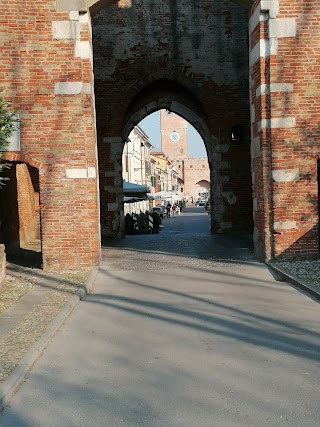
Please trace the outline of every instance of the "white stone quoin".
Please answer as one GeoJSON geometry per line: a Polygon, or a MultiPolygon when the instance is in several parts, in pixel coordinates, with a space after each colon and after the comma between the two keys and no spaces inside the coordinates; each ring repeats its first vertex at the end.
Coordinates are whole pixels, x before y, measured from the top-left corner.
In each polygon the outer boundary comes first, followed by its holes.
{"type": "Polygon", "coordinates": [[[271,19],[269,22],[269,37],[272,38],[276,38],[295,37],[296,35],[296,20],[293,18],[283,18],[279,19],[271,19]]]}
{"type": "Polygon", "coordinates": [[[296,125],[296,118],[294,117],[277,117],[279,118],[264,119],[257,123],[259,133],[262,129],[279,129],[294,128],[296,125]]]}
{"type": "Polygon", "coordinates": [[[76,95],[81,93],[82,91],[82,87],[83,83],[81,82],[59,82],[55,83],[55,94],[58,95],[76,95]]]}
{"type": "Polygon", "coordinates": [[[277,230],[286,230],[295,229],[297,226],[296,221],[278,221],[274,222],[274,229],[277,230]]]}
{"type": "Polygon", "coordinates": [[[80,25],[78,21],[53,21],[52,24],[52,33],[53,39],[74,39],[72,40],[80,39],[80,25]]]}
{"type": "Polygon", "coordinates": [[[275,182],[293,182],[299,179],[299,169],[295,169],[291,170],[273,170],[272,173],[272,177],[275,182]]]}
{"type": "Polygon", "coordinates": [[[82,179],[87,177],[87,170],[85,169],[75,168],[71,168],[73,169],[66,169],[66,176],[73,179],[80,178],[82,179]]]}
{"type": "Polygon", "coordinates": [[[293,92],[293,88],[294,88],[293,84],[289,83],[273,83],[271,84],[263,84],[259,86],[256,90],[256,96],[258,97],[264,94],[273,93],[273,92],[286,93],[293,92]]]}

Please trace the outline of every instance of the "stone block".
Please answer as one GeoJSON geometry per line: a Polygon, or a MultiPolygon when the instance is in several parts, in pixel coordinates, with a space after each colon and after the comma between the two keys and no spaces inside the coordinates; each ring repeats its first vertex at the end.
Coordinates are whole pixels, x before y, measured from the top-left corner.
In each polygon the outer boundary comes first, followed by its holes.
{"type": "Polygon", "coordinates": [[[80,38],[80,26],[79,22],[75,21],[53,21],[52,24],[52,35],[54,39],[68,39],[79,40],[80,38]]]}
{"type": "Polygon", "coordinates": [[[257,138],[252,139],[251,144],[251,157],[254,159],[260,156],[261,154],[260,141],[260,137],[255,137],[257,138]]]}
{"type": "Polygon", "coordinates": [[[95,167],[88,167],[88,178],[96,178],[97,174],[96,169],[95,167]]]}
{"type": "Polygon", "coordinates": [[[83,84],[82,82],[59,82],[55,83],[55,94],[58,95],[76,95],[81,93],[83,84]]]}
{"type": "Polygon", "coordinates": [[[66,169],[66,175],[68,178],[75,179],[82,179],[87,178],[87,170],[83,168],[84,169],[78,168],[73,168],[71,169],[66,169]]]}
{"type": "Polygon", "coordinates": [[[297,226],[296,221],[277,221],[275,222],[274,223],[274,230],[276,231],[285,230],[289,230],[297,228],[297,226]]]}
{"type": "Polygon", "coordinates": [[[56,10],[59,11],[75,11],[73,10],[80,11],[86,11],[87,7],[86,0],[56,0],[56,10]]]}
{"type": "Polygon", "coordinates": [[[293,182],[298,180],[299,178],[299,169],[294,169],[292,170],[273,170],[272,173],[272,177],[275,182],[293,182]]]}
{"type": "Polygon", "coordinates": [[[272,38],[276,38],[295,37],[296,35],[296,19],[292,18],[283,18],[279,19],[270,19],[269,24],[269,37],[272,38]]]}
{"type": "Polygon", "coordinates": [[[75,57],[78,57],[84,59],[90,59],[91,63],[93,60],[93,55],[91,47],[91,43],[90,45],[89,41],[83,41],[77,40],[75,44],[75,57]]]}
{"type": "Polygon", "coordinates": [[[79,21],[79,11],[73,10],[69,12],[69,17],[70,21],[79,21]]]}
{"type": "Polygon", "coordinates": [[[269,13],[270,18],[274,18],[278,15],[280,6],[279,4],[279,0],[261,0],[260,7],[261,11],[268,11],[269,13]]]}

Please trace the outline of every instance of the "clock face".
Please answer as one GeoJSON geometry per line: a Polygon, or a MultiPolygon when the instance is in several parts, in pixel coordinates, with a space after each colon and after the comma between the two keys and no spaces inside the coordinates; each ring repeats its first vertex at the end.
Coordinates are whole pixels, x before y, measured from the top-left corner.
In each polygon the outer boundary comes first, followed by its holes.
{"type": "Polygon", "coordinates": [[[171,133],[170,137],[171,141],[175,142],[179,141],[180,137],[179,133],[174,131],[174,132],[171,133]]]}

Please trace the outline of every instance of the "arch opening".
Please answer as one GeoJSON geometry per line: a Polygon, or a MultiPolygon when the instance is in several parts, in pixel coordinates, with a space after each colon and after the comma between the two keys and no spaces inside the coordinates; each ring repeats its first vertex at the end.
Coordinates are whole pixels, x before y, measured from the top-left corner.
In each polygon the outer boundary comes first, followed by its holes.
{"type": "MultiPolygon", "coordinates": [[[[250,149],[250,114],[248,94],[249,90],[247,15],[244,10],[226,0],[217,4],[213,2],[207,10],[196,8],[185,1],[180,3],[176,7],[137,0],[128,8],[119,8],[115,3],[95,14],[92,21],[93,27],[94,64],[100,177],[102,233],[115,237],[122,237],[121,224],[123,217],[121,193],[122,172],[126,165],[122,158],[126,142],[130,134],[146,116],[160,110],[169,111],[190,123],[200,135],[205,146],[209,168],[209,177],[212,208],[211,230],[220,232],[238,228],[252,231],[252,195],[250,149]],[[191,23],[185,32],[180,31],[179,25],[172,26],[179,21],[191,23]],[[209,22],[213,31],[206,31],[209,22]]],[[[177,186],[185,192],[185,186],[180,182],[177,186]]]]}
{"type": "Polygon", "coordinates": [[[41,229],[40,201],[40,193],[39,170],[35,167],[23,162],[8,162],[6,159],[6,163],[10,164],[10,168],[5,170],[3,174],[7,179],[6,184],[0,191],[0,203],[1,241],[5,246],[7,258],[9,262],[13,262],[18,265],[35,268],[42,268],[42,260],[41,229]]]}
{"type": "MultiPolygon", "coordinates": [[[[147,187],[149,191],[146,198],[133,197],[138,195],[125,194],[124,201],[125,229],[126,234],[139,234],[143,225],[148,225],[143,212],[156,216],[154,220],[159,220],[157,213],[163,221],[168,216],[167,204],[172,205],[172,210],[176,207],[179,215],[188,202],[191,207],[199,199],[208,200],[210,189],[210,173],[206,149],[202,138],[187,120],[170,110],[162,109],[147,116],[134,127],[125,142],[122,160],[124,182],[147,187]],[[134,231],[128,224],[132,226],[132,218],[136,218],[134,231]],[[201,183],[204,187],[203,191],[199,192],[201,183]]],[[[208,221],[208,232],[211,227],[208,221]]]]}
{"type": "MultiPolygon", "coordinates": [[[[161,138],[153,145],[154,137],[154,131],[147,128],[144,133],[145,117],[132,129],[124,143],[122,158],[122,178],[126,181],[146,186],[150,189],[151,197],[155,192],[157,199],[152,202],[145,200],[125,203],[124,214],[130,214],[152,209],[157,206],[166,202],[165,197],[157,196],[166,192],[174,192],[177,196],[193,204],[199,202],[212,212],[209,228],[212,232],[241,231],[252,234],[253,225],[252,216],[251,180],[249,144],[234,145],[224,146],[225,153],[220,150],[224,137],[230,136],[231,129],[225,130],[224,135],[210,136],[210,141],[206,144],[199,133],[200,142],[206,146],[205,151],[211,153],[212,162],[207,157],[188,157],[187,120],[171,110],[161,108],[158,120],[158,132],[161,138]],[[168,171],[173,168],[173,175],[168,180],[168,171]],[[172,179],[176,174],[176,180],[172,179]],[[163,179],[164,173],[167,178],[163,179]]],[[[147,111],[149,107],[144,107],[135,113],[135,119],[129,119],[130,126],[147,111]]],[[[191,112],[190,117],[196,117],[197,123],[205,123],[191,110],[183,107],[183,111],[191,112]]],[[[201,134],[209,134],[208,128],[204,126],[201,134]]],[[[146,117],[150,117],[156,113],[152,113],[146,117]]]]}

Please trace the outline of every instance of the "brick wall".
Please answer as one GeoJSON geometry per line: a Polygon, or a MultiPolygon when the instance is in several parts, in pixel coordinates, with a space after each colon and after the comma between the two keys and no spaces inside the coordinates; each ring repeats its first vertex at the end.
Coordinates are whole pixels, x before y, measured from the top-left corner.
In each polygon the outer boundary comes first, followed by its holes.
{"type": "Polygon", "coordinates": [[[191,195],[197,198],[198,188],[204,186],[209,189],[210,177],[210,172],[207,158],[189,158],[184,160],[183,165],[185,177],[184,184],[184,191],[186,195],[191,195]],[[203,183],[203,185],[200,184],[203,183]]]}
{"type": "Polygon", "coordinates": [[[81,2],[45,1],[31,0],[27,2],[3,0],[1,4],[1,17],[0,38],[1,42],[0,59],[1,66],[0,83],[5,99],[13,101],[13,108],[19,111],[21,122],[21,152],[8,152],[5,159],[26,163],[39,169],[40,183],[40,203],[41,207],[43,263],[45,269],[79,269],[98,264],[100,250],[99,221],[97,183],[97,168],[93,84],[90,18],[86,10],[81,10],[81,2]]]}
{"type": "MultiPolygon", "coordinates": [[[[251,184],[250,175],[249,140],[251,144],[255,248],[259,258],[319,256],[317,161],[319,157],[319,115],[320,35],[318,28],[320,5],[318,1],[298,0],[254,1],[249,25],[250,45],[248,49],[247,12],[227,0],[198,3],[186,0],[165,2],[146,0],[116,3],[104,2],[105,6],[92,20],[94,59],[91,44],[91,22],[84,1],[43,0],[17,1],[2,0],[0,65],[0,86],[5,99],[12,100],[21,117],[21,151],[5,154],[8,160],[30,165],[39,170],[43,260],[45,269],[85,268],[99,263],[99,208],[93,80],[94,66],[100,177],[102,228],[112,236],[121,237],[121,159],[124,142],[134,126],[148,114],[161,108],[173,110],[187,119],[201,134],[208,150],[214,207],[212,216],[213,228],[230,228],[245,214],[249,225],[251,184]],[[235,124],[243,129],[243,144],[233,145],[230,135],[235,124]],[[250,70],[250,98],[252,134],[249,139],[248,64],[248,50],[250,70]]],[[[16,239],[16,219],[12,217],[5,238],[15,245],[16,239]]]]}
{"type": "Polygon", "coordinates": [[[317,257],[319,253],[317,159],[319,158],[320,116],[319,108],[320,92],[319,76],[320,72],[320,36],[318,25],[320,6],[319,2],[280,0],[268,5],[264,2],[257,4],[250,21],[251,43],[251,93],[253,117],[253,132],[252,145],[254,180],[255,239],[257,252],[267,258],[294,258],[317,257]]]}

